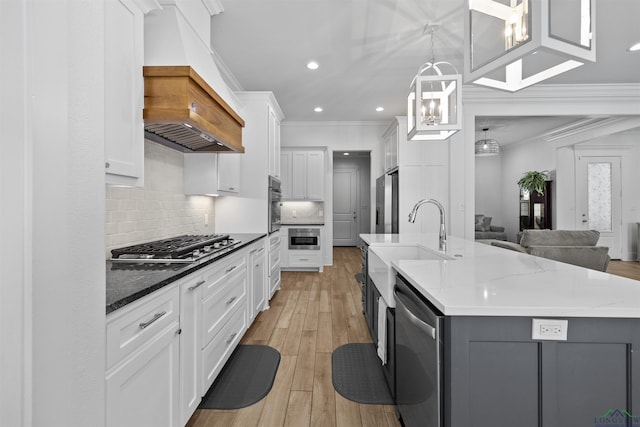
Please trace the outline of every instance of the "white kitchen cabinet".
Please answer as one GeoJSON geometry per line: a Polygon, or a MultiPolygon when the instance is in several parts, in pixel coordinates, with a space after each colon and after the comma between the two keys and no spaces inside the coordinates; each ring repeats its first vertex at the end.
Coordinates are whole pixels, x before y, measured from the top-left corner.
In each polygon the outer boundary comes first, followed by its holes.
{"type": "Polygon", "coordinates": [[[239,303],[236,310],[230,312],[226,323],[221,326],[220,330],[203,350],[204,393],[211,387],[211,386],[238,344],[247,328],[246,307],[246,296],[239,303]]]}
{"type": "Polygon", "coordinates": [[[385,172],[392,171],[398,167],[398,148],[399,124],[397,119],[392,122],[383,135],[384,149],[385,156],[384,157],[384,168],[385,172]]]}
{"type": "Polygon", "coordinates": [[[280,157],[281,177],[281,184],[282,196],[283,200],[290,200],[292,197],[292,158],[293,152],[290,150],[281,150],[280,157]]]}
{"type": "Polygon", "coordinates": [[[200,346],[201,322],[201,312],[202,286],[206,282],[200,274],[187,276],[180,284],[180,325],[181,329],[180,342],[180,426],[185,425],[197,408],[201,400],[202,381],[201,360],[202,354],[200,346]]]}
{"type": "MultiPolygon", "coordinates": [[[[267,191],[268,175],[280,177],[280,124],[284,116],[272,92],[239,92],[235,93],[243,105],[239,112],[246,122],[243,131],[243,142],[245,146],[245,152],[242,156],[242,197],[267,200],[267,191]]],[[[265,206],[265,224],[267,214],[265,206]]]]}
{"type": "Polygon", "coordinates": [[[208,390],[235,348],[248,326],[247,319],[247,265],[248,249],[243,249],[216,262],[202,271],[202,277],[205,282],[202,287],[201,313],[202,311],[200,347],[202,353],[201,368],[203,382],[201,392],[202,396],[208,390]]]}
{"type": "Polygon", "coordinates": [[[188,195],[234,195],[240,191],[240,181],[241,159],[242,154],[190,153],[184,153],[184,193],[188,195]]]}
{"type": "Polygon", "coordinates": [[[219,192],[234,193],[239,193],[241,185],[241,171],[242,165],[241,161],[244,154],[218,154],[217,159],[217,174],[218,181],[217,188],[219,192]]]}
{"type": "Polygon", "coordinates": [[[184,193],[188,195],[218,195],[218,169],[217,154],[213,153],[184,153],[184,193]]]}
{"type": "Polygon", "coordinates": [[[307,199],[307,151],[295,151],[292,153],[291,166],[291,181],[290,185],[291,189],[291,199],[299,200],[303,200],[307,199]]]}
{"type": "Polygon", "coordinates": [[[267,273],[265,259],[265,243],[263,239],[258,244],[254,245],[249,254],[249,292],[250,296],[249,300],[248,319],[249,324],[254,320],[258,313],[264,309],[265,305],[265,298],[267,291],[267,273]]]}
{"type": "Polygon", "coordinates": [[[104,132],[106,184],[144,186],[144,127],[142,114],[144,99],[144,82],[142,72],[144,57],[144,14],[159,6],[155,1],[129,0],[105,0],[105,53],[104,91],[105,101],[104,108],[105,123],[104,132]]]}
{"type": "Polygon", "coordinates": [[[307,170],[306,174],[307,182],[307,199],[312,200],[324,200],[324,182],[325,178],[324,165],[324,152],[320,151],[309,151],[307,154],[307,170]]]}
{"type": "Polygon", "coordinates": [[[269,139],[268,143],[269,147],[269,175],[279,178],[281,174],[280,161],[280,129],[281,115],[278,114],[272,105],[268,105],[269,123],[269,139]]]}
{"type": "Polygon", "coordinates": [[[274,232],[269,237],[269,288],[268,297],[269,301],[280,287],[281,279],[281,247],[282,243],[281,234],[278,232],[274,232]]]}
{"type": "Polygon", "coordinates": [[[294,150],[283,150],[282,162],[281,166],[283,186],[283,200],[312,200],[319,201],[324,200],[324,182],[325,178],[324,167],[324,152],[321,150],[299,150],[294,150]]]}
{"type": "Polygon", "coordinates": [[[180,421],[180,352],[179,291],[177,286],[170,286],[137,301],[107,316],[107,367],[111,366],[106,373],[106,426],[111,427],[136,426],[177,426],[180,421]]]}
{"type": "Polygon", "coordinates": [[[319,250],[290,250],[289,253],[288,268],[295,269],[318,269],[321,273],[322,269],[322,252],[319,250]]]}

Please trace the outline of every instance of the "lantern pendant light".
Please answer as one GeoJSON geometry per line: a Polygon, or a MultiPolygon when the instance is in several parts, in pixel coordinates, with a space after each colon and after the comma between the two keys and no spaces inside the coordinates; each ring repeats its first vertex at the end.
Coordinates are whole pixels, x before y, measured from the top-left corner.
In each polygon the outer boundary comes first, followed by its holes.
{"type": "Polygon", "coordinates": [[[410,86],[410,90],[407,100],[408,140],[445,140],[461,129],[461,76],[453,65],[444,61],[436,62],[433,53],[434,35],[437,25],[427,25],[425,31],[430,31],[432,55],[431,60],[420,67],[410,86]],[[448,67],[454,71],[450,74],[443,74],[443,67],[448,67]]]}
{"type": "Polygon", "coordinates": [[[512,92],[517,91],[583,65],[586,61],[595,62],[595,0],[466,0],[464,57],[465,61],[465,83],[473,83],[512,92]]]}

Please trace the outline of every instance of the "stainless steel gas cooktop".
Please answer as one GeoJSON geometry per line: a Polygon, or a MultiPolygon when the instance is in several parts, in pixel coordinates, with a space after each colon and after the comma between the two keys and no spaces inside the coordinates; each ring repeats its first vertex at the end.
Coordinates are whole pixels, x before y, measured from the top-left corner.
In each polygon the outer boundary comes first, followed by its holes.
{"type": "Polygon", "coordinates": [[[241,242],[232,238],[228,235],[215,234],[213,235],[184,235],[125,247],[112,250],[112,261],[117,262],[140,263],[192,263],[206,257],[212,257],[218,254],[226,252],[231,248],[241,243],[241,242]]]}

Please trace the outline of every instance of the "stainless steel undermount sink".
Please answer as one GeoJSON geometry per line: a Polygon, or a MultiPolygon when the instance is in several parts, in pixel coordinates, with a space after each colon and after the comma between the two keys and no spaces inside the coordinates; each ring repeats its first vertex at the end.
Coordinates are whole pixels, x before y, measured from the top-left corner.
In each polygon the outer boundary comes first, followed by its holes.
{"type": "Polygon", "coordinates": [[[385,302],[390,307],[395,307],[395,301],[393,297],[393,289],[395,281],[394,273],[391,263],[403,260],[447,261],[457,259],[443,253],[427,249],[417,244],[410,244],[408,245],[370,246],[368,254],[368,273],[385,302]]]}

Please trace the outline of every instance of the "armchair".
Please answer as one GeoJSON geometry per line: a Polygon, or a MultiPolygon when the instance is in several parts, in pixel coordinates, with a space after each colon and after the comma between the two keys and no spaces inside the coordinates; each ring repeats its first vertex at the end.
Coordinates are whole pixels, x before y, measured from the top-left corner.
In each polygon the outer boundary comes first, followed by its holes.
{"type": "Polygon", "coordinates": [[[596,230],[581,231],[577,230],[524,230],[519,243],[496,241],[492,241],[491,245],[571,264],[599,271],[606,271],[610,260],[608,253],[608,247],[602,246],[596,246],[600,233],[596,230]]]}

